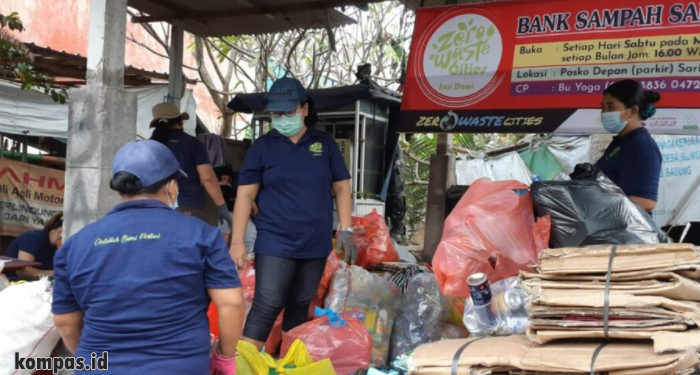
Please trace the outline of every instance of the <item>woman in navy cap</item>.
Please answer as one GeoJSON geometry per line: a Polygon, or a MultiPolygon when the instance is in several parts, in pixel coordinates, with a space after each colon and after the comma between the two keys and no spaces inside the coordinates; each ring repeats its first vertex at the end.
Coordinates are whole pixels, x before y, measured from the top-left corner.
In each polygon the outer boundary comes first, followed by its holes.
{"type": "Polygon", "coordinates": [[[84,228],[65,242],[55,259],[55,283],[52,308],[57,326],[67,347],[89,365],[92,352],[101,357],[107,351],[109,374],[208,374],[210,370],[209,348],[210,344],[209,325],[206,314],[210,298],[219,311],[220,342],[211,361],[211,367],[226,375],[234,375],[236,345],[241,332],[244,315],[243,299],[237,271],[219,231],[200,220],[186,216],[174,210],[178,197],[177,175],[182,173],[176,158],[166,146],[154,141],[144,140],[130,142],[118,151],[113,160],[111,186],[124,200],[103,218],[84,228]]]}
{"type": "Polygon", "coordinates": [[[344,247],[348,262],[356,260],[356,248],[352,245],[350,176],[341,153],[333,137],[312,127],[317,117],[304,88],[298,80],[283,77],[275,82],[267,96],[266,111],[271,114],[273,130],[254,142],[247,154],[240,173],[230,253],[240,268],[246,257],[244,235],[254,202],[257,202],[255,256],[256,285],[254,301],[244,329],[244,338],[261,348],[266,340],[278,315],[284,308],[283,331],[288,331],[307,321],[309,306],[321,280],[327,258],[332,250],[333,200],[334,195],[340,223],[339,246],[344,247]]]}

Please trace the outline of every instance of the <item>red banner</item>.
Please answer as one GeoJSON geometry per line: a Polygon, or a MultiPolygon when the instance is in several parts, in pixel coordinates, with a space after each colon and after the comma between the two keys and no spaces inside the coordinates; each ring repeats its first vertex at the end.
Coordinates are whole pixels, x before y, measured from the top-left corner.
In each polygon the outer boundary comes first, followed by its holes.
{"type": "Polygon", "coordinates": [[[553,132],[587,134],[604,132],[599,121],[601,94],[613,82],[629,78],[641,81],[645,88],[663,94],[657,115],[646,123],[651,132],[671,134],[700,134],[700,2],[684,0],[617,0],[549,1],[518,1],[423,9],[418,10],[407,74],[400,132],[471,132],[538,133],[553,132]]]}

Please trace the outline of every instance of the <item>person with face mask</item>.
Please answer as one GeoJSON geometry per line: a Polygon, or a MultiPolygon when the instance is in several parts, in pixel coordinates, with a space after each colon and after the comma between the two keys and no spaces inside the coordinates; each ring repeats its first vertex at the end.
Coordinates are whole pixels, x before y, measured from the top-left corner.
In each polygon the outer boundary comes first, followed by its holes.
{"type": "Polygon", "coordinates": [[[650,91],[645,91],[641,83],[633,80],[623,80],[613,84],[606,89],[603,96],[601,122],[606,131],[617,135],[613,140],[596,166],[625,192],[630,198],[650,213],[656,206],[658,194],[662,157],[657,144],[642,123],[656,113],[655,105],[661,98],[660,94],[650,91]]]}
{"type": "Polygon", "coordinates": [[[244,318],[244,305],[240,282],[235,265],[219,230],[198,219],[186,216],[174,209],[178,200],[178,185],[176,177],[183,174],[176,158],[166,146],[151,140],[129,142],[117,152],[113,161],[110,187],[119,193],[123,201],[104,217],[73,235],[64,243],[55,260],[55,281],[52,306],[54,320],[67,348],[77,356],[89,359],[94,352],[101,358],[103,352],[108,352],[108,371],[99,371],[108,374],[209,374],[211,369],[225,375],[235,375],[235,353],[244,318]],[[207,311],[210,301],[216,305],[219,315],[220,341],[211,359],[209,355],[210,339],[207,311]]]}
{"type": "Polygon", "coordinates": [[[261,348],[266,340],[278,315],[284,309],[282,331],[288,331],[306,322],[309,306],[321,280],[327,258],[332,250],[332,230],[339,229],[339,246],[343,248],[348,262],[354,262],[358,253],[352,242],[350,176],[341,153],[332,136],[312,127],[317,118],[313,104],[301,83],[297,79],[283,78],[275,82],[267,95],[266,111],[271,115],[273,129],[253,143],[246,156],[239,178],[230,253],[240,268],[247,257],[244,236],[255,201],[258,208],[256,219],[257,237],[254,246],[256,281],[254,301],[244,329],[244,339],[261,348]],[[335,195],[340,228],[333,228],[333,199],[335,195]]]}
{"type": "Polygon", "coordinates": [[[173,103],[165,102],[154,106],[152,110],[153,119],[149,127],[154,128],[151,139],[167,146],[177,158],[187,177],[177,176],[179,186],[181,190],[179,195],[178,210],[189,216],[195,216],[215,227],[224,220],[230,228],[232,221],[232,217],[221,191],[218,180],[204,145],[200,140],[184,132],[184,121],[189,119],[189,114],[181,112],[173,103]],[[205,210],[205,190],[216,206],[216,213],[208,214],[205,210]]]}

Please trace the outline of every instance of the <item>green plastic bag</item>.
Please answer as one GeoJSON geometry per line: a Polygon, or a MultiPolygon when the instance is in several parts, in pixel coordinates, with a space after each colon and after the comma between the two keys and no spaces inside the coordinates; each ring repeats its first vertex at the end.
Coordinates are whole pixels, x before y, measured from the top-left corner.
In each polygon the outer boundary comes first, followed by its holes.
{"type": "Polygon", "coordinates": [[[552,180],[557,175],[565,172],[561,164],[552,153],[546,145],[540,145],[542,146],[528,147],[518,152],[520,156],[532,173],[539,176],[544,180],[552,180]]]}

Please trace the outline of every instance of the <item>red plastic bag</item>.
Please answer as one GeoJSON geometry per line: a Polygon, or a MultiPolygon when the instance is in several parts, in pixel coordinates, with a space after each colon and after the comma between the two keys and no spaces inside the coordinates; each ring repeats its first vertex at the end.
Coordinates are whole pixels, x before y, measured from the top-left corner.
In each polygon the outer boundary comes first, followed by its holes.
{"type": "Polygon", "coordinates": [[[363,268],[368,268],[374,264],[388,262],[394,262],[399,260],[399,256],[394,246],[387,226],[384,217],[373,210],[373,212],[362,217],[353,217],[352,221],[355,232],[353,236],[353,241],[358,251],[358,258],[356,264],[363,268]]]}
{"type": "Polygon", "coordinates": [[[318,308],[315,313],[319,317],[284,334],[281,356],[285,355],[289,348],[296,339],[300,339],[306,346],[314,362],[329,358],[338,375],[349,375],[361,369],[369,368],[373,342],[369,332],[362,323],[345,314],[337,314],[331,310],[318,308]]]}
{"type": "Polygon", "coordinates": [[[548,217],[535,222],[533,208],[528,186],[516,181],[501,181],[495,182],[485,179],[475,181],[446,220],[442,238],[433,260],[433,267],[441,290],[445,295],[453,297],[469,297],[466,279],[474,273],[485,273],[491,283],[517,275],[520,270],[527,270],[529,266],[537,263],[539,252],[548,245],[550,225],[548,217]]]}
{"type": "Polygon", "coordinates": [[[330,286],[333,276],[340,268],[340,258],[336,251],[331,251],[331,253],[327,259],[323,275],[315,296],[309,308],[309,319],[313,319],[314,313],[316,307],[323,307],[324,303],[324,300],[330,286]]]}
{"type": "Polygon", "coordinates": [[[218,311],[216,307],[212,302],[209,306],[207,313],[207,315],[210,327],[210,342],[213,344],[219,336],[218,311]]]}

